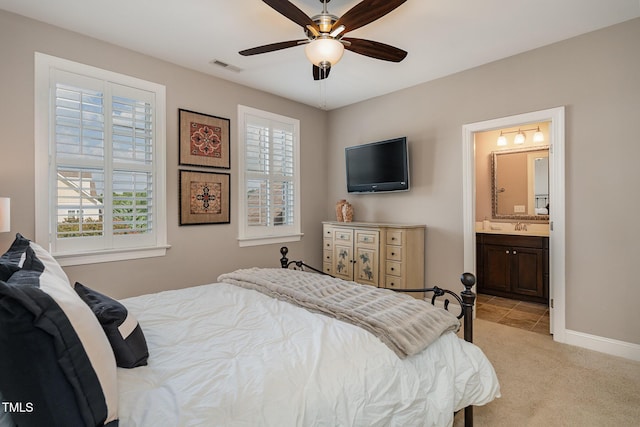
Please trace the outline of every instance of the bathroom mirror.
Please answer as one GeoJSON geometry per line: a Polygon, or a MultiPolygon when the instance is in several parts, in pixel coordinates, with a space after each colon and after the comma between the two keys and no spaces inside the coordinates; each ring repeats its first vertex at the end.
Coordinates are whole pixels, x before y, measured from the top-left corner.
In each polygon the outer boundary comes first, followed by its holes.
{"type": "Polygon", "coordinates": [[[538,146],[532,148],[512,150],[494,151],[492,155],[492,219],[543,221],[549,221],[549,146],[538,146]]]}

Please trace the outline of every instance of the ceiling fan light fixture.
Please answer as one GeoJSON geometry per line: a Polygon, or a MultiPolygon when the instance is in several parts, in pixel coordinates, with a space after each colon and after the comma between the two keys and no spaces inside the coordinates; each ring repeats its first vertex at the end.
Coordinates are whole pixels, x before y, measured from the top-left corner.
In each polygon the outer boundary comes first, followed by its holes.
{"type": "Polygon", "coordinates": [[[337,40],[330,38],[319,38],[312,41],[305,46],[305,55],[311,63],[321,68],[325,68],[331,66],[333,66],[339,62],[343,55],[344,51],[344,45],[337,40]]]}

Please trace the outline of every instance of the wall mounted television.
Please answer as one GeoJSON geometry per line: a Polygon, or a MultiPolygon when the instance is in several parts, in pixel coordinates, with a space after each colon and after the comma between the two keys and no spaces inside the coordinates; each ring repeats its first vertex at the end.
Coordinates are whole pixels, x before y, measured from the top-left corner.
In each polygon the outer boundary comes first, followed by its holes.
{"type": "Polygon", "coordinates": [[[348,193],[360,193],[402,191],[409,191],[409,170],[408,147],[406,136],[398,138],[364,144],[345,148],[346,172],[347,189],[348,193]]]}

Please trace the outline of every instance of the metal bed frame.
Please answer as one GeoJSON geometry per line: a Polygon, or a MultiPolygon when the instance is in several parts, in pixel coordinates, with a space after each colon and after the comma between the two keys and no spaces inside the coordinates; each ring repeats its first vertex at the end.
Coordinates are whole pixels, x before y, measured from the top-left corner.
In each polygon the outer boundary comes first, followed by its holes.
{"type": "MultiPolygon", "coordinates": [[[[473,342],[473,309],[477,295],[471,290],[476,282],[475,276],[471,273],[463,273],[460,278],[461,282],[465,289],[459,295],[453,291],[435,286],[431,288],[399,289],[390,289],[397,292],[412,293],[419,292],[432,293],[431,304],[435,305],[436,300],[440,297],[444,297],[443,303],[444,309],[448,311],[450,301],[447,296],[451,296],[457,301],[460,306],[460,312],[457,316],[458,319],[462,319],[463,324],[464,340],[469,342],[473,342]]],[[[288,247],[284,246],[280,249],[281,256],[280,261],[282,268],[289,268],[293,265],[295,269],[308,270],[332,277],[332,275],[308,265],[302,261],[289,260],[287,257],[288,251],[288,247]]],[[[473,427],[473,406],[466,406],[464,410],[465,427],[473,427]]]]}

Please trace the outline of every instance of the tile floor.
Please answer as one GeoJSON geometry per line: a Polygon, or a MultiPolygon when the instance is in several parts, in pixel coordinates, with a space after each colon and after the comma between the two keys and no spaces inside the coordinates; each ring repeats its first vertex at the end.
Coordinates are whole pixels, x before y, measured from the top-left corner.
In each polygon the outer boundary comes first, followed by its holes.
{"type": "Polygon", "coordinates": [[[476,314],[477,318],[539,333],[549,335],[549,311],[547,305],[509,299],[490,295],[480,294],[477,296],[476,309],[476,314]]]}

